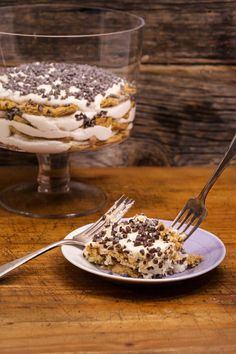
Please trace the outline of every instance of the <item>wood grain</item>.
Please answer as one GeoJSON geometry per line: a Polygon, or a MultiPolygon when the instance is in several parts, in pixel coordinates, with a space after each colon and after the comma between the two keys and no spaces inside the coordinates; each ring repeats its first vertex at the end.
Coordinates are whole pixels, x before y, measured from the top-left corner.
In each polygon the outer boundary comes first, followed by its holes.
{"type": "MultiPolygon", "coordinates": [[[[188,282],[166,287],[129,287],[117,285],[85,273],[68,263],[62,256],[59,250],[55,250],[20,268],[1,281],[0,304],[0,332],[1,354],[35,353],[114,353],[127,352],[135,354],[144,353],[235,353],[236,349],[235,331],[236,327],[236,282],[235,229],[236,187],[235,183],[236,167],[226,170],[209,197],[207,204],[210,213],[203,227],[217,234],[227,246],[227,256],[223,263],[214,271],[207,275],[188,282]]],[[[73,176],[88,180],[107,191],[109,206],[122,192],[134,198],[136,203],[129,216],[142,211],[151,217],[173,218],[188,196],[197,194],[211,172],[211,168],[194,168],[131,168],[73,169],[73,176]]],[[[0,263],[6,262],[63,237],[72,230],[96,219],[98,215],[68,220],[38,220],[17,216],[0,209],[0,263]]],[[[35,178],[37,170],[30,168],[18,169],[14,167],[1,168],[1,188],[15,182],[35,178]]]]}
{"type": "MultiPolygon", "coordinates": [[[[236,0],[200,0],[148,0],[144,2],[143,0],[122,0],[110,2],[103,0],[87,0],[79,2],[80,5],[107,7],[124,11],[129,11],[144,17],[146,24],[146,29],[144,35],[144,49],[145,61],[149,64],[174,64],[178,63],[182,64],[203,63],[236,63],[236,49],[235,45],[236,33],[236,0]]],[[[34,0],[1,0],[1,6],[16,4],[35,4],[34,0]]],[[[51,3],[47,0],[40,0],[36,3],[51,3]]],[[[78,4],[77,0],[70,0],[70,3],[78,4]]],[[[66,3],[63,0],[59,0],[58,3],[66,3]]]]}
{"type": "MultiPolygon", "coordinates": [[[[236,61],[236,0],[193,0],[189,1],[185,0],[166,1],[162,0],[147,1],[135,0],[120,0],[108,3],[110,8],[129,11],[144,17],[146,22],[140,80],[137,117],[132,137],[121,145],[107,148],[98,152],[87,153],[73,156],[73,163],[83,166],[105,166],[164,165],[178,166],[189,165],[204,165],[217,162],[236,130],[236,97],[235,93],[236,75],[235,67],[236,61]]],[[[34,156],[4,152],[0,150],[0,164],[32,163],[36,161],[34,156]]],[[[3,0],[1,6],[9,4],[31,4],[35,1],[3,0]]],[[[109,6],[105,0],[89,1],[79,3],[95,6],[109,6]]],[[[38,3],[48,3],[48,0],[42,0],[38,3]]],[[[70,2],[79,4],[76,0],[70,2]]]]}

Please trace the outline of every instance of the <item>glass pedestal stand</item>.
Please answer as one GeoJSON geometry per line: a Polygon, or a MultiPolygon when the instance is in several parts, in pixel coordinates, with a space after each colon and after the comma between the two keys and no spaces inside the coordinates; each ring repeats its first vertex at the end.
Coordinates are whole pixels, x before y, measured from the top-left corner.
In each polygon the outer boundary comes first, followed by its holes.
{"type": "Polygon", "coordinates": [[[83,216],[96,212],[104,205],[106,198],[103,191],[94,186],[75,181],[71,181],[69,165],[69,154],[65,153],[61,154],[38,154],[39,169],[37,183],[22,183],[8,187],[0,192],[0,205],[4,208],[15,213],[36,218],[65,218],[83,216]]]}

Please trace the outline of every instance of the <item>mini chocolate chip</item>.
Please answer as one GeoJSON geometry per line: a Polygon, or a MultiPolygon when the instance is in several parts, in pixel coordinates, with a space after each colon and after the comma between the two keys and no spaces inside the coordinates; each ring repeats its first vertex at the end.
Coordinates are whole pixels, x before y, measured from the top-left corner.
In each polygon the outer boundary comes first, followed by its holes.
{"type": "Polygon", "coordinates": [[[157,230],[162,231],[165,229],[165,228],[163,224],[160,224],[157,226],[157,230]]]}

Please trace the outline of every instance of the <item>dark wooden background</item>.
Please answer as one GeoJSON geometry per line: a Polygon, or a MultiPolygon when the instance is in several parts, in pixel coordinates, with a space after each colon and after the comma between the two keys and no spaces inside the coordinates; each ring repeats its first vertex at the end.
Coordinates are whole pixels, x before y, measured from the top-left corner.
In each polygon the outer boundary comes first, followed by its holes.
{"type": "MultiPolygon", "coordinates": [[[[230,0],[147,0],[89,1],[71,1],[71,3],[108,7],[133,12],[145,18],[146,23],[140,79],[139,103],[135,126],[131,138],[118,146],[109,147],[100,151],[72,155],[73,162],[82,165],[112,166],[135,165],[200,165],[213,163],[218,161],[236,131],[236,1],[230,0]]],[[[35,162],[35,156],[0,151],[0,163],[5,164],[35,162]]],[[[10,1],[0,0],[0,6],[16,4],[35,4],[34,0],[22,1],[16,0],[10,1]]],[[[38,1],[38,3],[48,3],[51,1],[38,1]]]]}

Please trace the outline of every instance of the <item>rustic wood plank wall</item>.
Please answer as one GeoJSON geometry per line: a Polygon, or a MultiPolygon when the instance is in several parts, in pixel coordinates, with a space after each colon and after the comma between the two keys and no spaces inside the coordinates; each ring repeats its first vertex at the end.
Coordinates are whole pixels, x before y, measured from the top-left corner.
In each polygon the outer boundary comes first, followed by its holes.
{"type": "MultiPolygon", "coordinates": [[[[85,165],[109,166],[138,165],[199,165],[217,162],[236,130],[236,1],[230,0],[123,0],[109,2],[104,0],[89,1],[71,1],[77,4],[83,4],[107,7],[133,12],[145,18],[146,24],[140,79],[139,104],[135,127],[131,138],[118,146],[109,147],[97,152],[90,152],[71,156],[74,163],[85,165]]],[[[19,163],[36,161],[33,155],[18,154],[0,151],[0,163],[19,163]]],[[[35,3],[35,1],[1,0],[0,5],[23,4],[35,3]]],[[[49,1],[38,1],[38,3],[49,3],[49,1]]]]}

